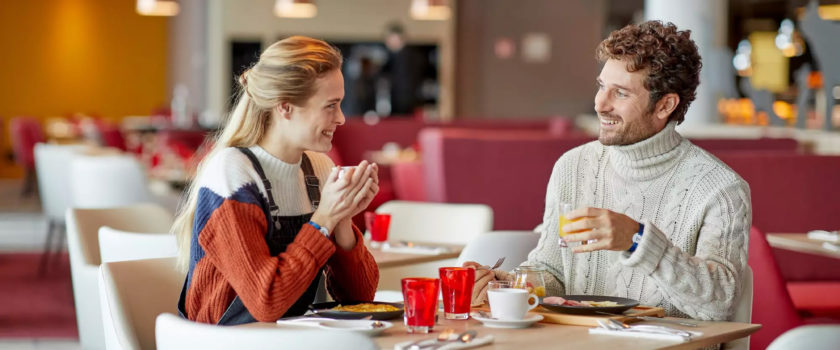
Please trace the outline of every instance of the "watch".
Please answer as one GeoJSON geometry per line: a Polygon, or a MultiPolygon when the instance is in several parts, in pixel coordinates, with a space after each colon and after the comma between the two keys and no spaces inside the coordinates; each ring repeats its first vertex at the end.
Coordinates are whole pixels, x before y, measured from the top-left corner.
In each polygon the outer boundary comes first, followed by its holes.
{"type": "Polygon", "coordinates": [[[330,233],[328,229],[319,225],[313,221],[309,221],[309,224],[319,231],[327,238],[331,237],[330,236],[330,233]]]}
{"type": "Polygon", "coordinates": [[[627,250],[631,253],[635,251],[638,245],[641,241],[644,229],[644,224],[640,223],[639,224],[639,231],[634,234],[632,238],[632,246],[627,250]]]}

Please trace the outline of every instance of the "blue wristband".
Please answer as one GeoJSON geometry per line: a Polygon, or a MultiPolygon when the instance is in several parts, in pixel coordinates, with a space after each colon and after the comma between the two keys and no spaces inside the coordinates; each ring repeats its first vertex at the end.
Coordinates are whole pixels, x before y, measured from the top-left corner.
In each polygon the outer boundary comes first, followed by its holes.
{"type": "Polygon", "coordinates": [[[633,235],[632,242],[633,240],[632,246],[627,250],[631,253],[635,251],[638,245],[638,244],[641,240],[643,233],[644,229],[644,225],[642,223],[638,223],[640,227],[638,232],[633,235]]]}
{"type": "Polygon", "coordinates": [[[309,221],[309,224],[322,233],[325,237],[329,238],[329,230],[326,228],[319,225],[313,221],[309,221]]]}

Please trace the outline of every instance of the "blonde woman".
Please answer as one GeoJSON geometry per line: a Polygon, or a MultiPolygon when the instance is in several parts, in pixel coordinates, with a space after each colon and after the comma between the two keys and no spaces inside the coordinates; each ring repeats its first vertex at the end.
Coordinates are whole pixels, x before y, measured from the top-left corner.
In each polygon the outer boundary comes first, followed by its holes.
{"type": "Polygon", "coordinates": [[[201,164],[172,231],[179,235],[181,264],[188,272],[178,305],[183,317],[200,322],[231,325],[260,321],[274,321],[285,316],[302,315],[313,301],[322,270],[326,272],[328,289],[337,301],[369,301],[373,299],[379,276],[376,264],[364,245],[360,231],[352,224],[350,218],[365,209],[378,190],[377,165],[364,161],[342,176],[323,152],[330,151],[332,135],[345,120],[339,106],[344,94],[343,78],[340,70],[342,59],[338,50],[323,41],[295,36],[275,43],[263,52],[258,62],[239,77],[241,91],[235,108],[210,153],[201,164]]]}

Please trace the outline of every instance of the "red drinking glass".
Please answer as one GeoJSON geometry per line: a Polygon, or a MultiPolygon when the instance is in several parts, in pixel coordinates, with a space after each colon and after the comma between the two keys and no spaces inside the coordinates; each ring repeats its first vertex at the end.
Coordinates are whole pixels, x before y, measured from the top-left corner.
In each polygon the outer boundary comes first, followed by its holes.
{"type": "Polygon", "coordinates": [[[473,268],[455,267],[443,267],[438,269],[440,276],[445,318],[448,319],[468,319],[470,310],[472,292],[474,285],[475,271],[473,268]]]}
{"type": "Polygon", "coordinates": [[[372,226],[371,231],[371,240],[375,242],[383,242],[387,240],[388,232],[391,218],[391,214],[381,214],[377,213],[374,217],[372,226]]]}
{"type": "Polygon", "coordinates": [[[438,306],[438,297],[440,284],[440,280],[435,278],[402,278],[402,291],[404,299],[404,322],[409,333],[427,333],[431,331],[434,325],[438,306]]]}

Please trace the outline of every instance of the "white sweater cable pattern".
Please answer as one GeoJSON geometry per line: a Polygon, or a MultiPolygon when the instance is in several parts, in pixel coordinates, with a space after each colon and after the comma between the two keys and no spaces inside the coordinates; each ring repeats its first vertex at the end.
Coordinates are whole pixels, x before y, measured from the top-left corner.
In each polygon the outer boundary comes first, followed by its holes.
{"type": "Polygon", "coordinates": [[[547,270],[546,282],[549,295],[583,294],[620,296],[639,300],[642,304],[664,307],[668,315],[706,320],[729,320],[734,313],[734,304],[740,292],[740,279],[747,262],[748,235],[752,219],[749,190],[745,181],[719,160],[686,140],[674,130],[675,123],[669,123],[666,128],[649,139],[627,146],[603,146],[597,141],[583,145],[566,153],[556,162],[547,188],[546,207],[538,246],[530,253],[526,264],[541,266],[547,270]],[[575,208],[587,206],[609,209],[626,215],[646,225],[642,239],[634,253],[610,251],[576,254],[558,246],[559,205],[562,201],[572,203],[575,208]]]}

